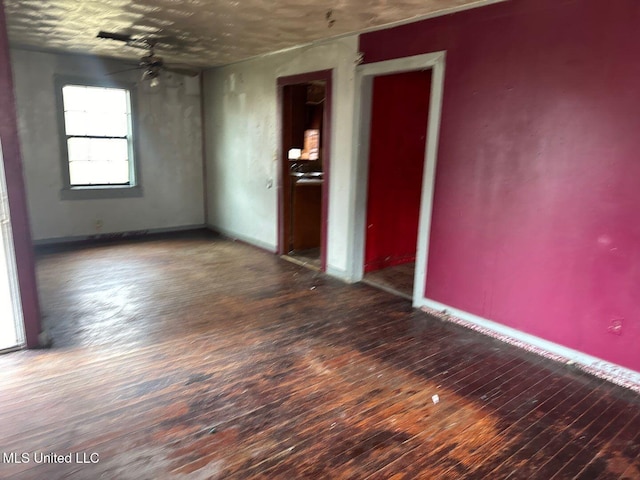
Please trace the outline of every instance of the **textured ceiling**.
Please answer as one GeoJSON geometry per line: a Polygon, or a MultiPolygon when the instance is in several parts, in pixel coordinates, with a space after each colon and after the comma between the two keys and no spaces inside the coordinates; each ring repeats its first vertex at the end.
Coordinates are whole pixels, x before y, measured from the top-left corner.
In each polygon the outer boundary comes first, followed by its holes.
{"type": "Polygon", "coordinates": [[[166,59],[203,67],[220,65],[322,39],[471,5],[489,3],[485,0],[332,0],[325,2],[314,0],[67,0],[4,0],[9,36],[12,44],[40,49],[67,51],[133,59],[142,55],[140,50],[112,40],[95,38],[99,30],[160,38],[157,49],[166,59]]]}

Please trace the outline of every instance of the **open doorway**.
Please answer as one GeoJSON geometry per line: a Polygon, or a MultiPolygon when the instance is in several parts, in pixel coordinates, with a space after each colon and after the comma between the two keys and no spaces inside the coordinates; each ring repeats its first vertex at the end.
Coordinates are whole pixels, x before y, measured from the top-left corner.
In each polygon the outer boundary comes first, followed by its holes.
{"type": "Polygon", "coordinates": [[[326,267],[326,244],[330,125],[331,71],[323,71],[278,79],[281,119],[279,215],[279,253],[287,259],[308,267],[324,271],[326,267]]]}
{"type": "Polygon", "coordinates": [[[0,146],[0,351],[12,349],[22,346],[24,339],[22,314],[17,277],[17,273],[10,221],[8,199],[1,145],[0,146]]]}
{"type": "Polygon", "coordinates": [[[352,279],[356,281],[364,280],[384,289],[411,299],[414,308],[424,304],[440,122],[444,81],[446,51],[431,53],[359,65],[356,73],[356,108],[355,129],[358,140],[355,145],[357,175],[354,180],[355,190],[354,203],[352,279]],[[379,91],[375,97],[382,97],[382,106],[390,111],[390,119],[379,112],[374,100],[374,82],[379,91]],[[375,163],[381,163],[381,167],[369,177],[370,149],[375,163]],[[371,124],[382,121],[381,128],[371,124]],[[403,75],[417,72],[417,76],[403,75]],[[374,160],[379,154],[381,161],[374,160]]]}
{"type": "Polygon", "coordinates": [[[425,149],[431,87],[431,69],[374,76],[372,85],[371,120],[369,147],[364,262],[364,274],[363,281],[412,300],[419,224],[425,149]]]}

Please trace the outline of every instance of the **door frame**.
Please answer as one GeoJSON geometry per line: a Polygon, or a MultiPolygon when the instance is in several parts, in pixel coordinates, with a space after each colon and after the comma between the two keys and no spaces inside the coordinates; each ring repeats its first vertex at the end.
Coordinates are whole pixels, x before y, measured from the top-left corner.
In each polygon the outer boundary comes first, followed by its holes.
{"type": "Polygon", "coordinates": [[[361,65],[356,68],[356,104],[355,131],[357,140],[354,146],[355,163],[357,173],[356,180],[354,208],[353,257],[352,269],[354,282],[362,280],[364,273],[369,155],[373,81],[376,76],[420,70],[432,70],[432,77],[425,147],[418,235],[416,249],[416,264],[412,299],[414,308],[424,303],[427,274],[427,267],[432,215],[436,167],[444,82],[446,51],[432,53],[361,65]]]}
{"type": "Polygon", "coordinates": [[[24,330],[26,348],[35,348],[39,346],[39,336],[41,329],[41,322],[35,268],[35,261],[28,215],[28,209],[20,148],[13,82],[4,8],[0,0],[0,68],[0,119],[0,138],[2,142],[4,164],[13,244],[24,330]]]}
{"type": "Polygon", "coordinates": [[[328,69],[277,78],[277,124],[278,146],[276,155],[278,160],[277,167],[278,207],[278,230],[277,251],[279,255],[285,255],[287,242],[285,235],[285,216],[284,193],[285,180],[283,176],[284,168],[282,163],[286,161],[283,145],[283,113],[284,87],[318,81],[325,81],[325,102],[323,114],[322,156],[323,172],[321,218],[321,243],[320,247],[321,257],[321,270],[326,272],[327,262],[329,195],[331,158],[332,120],[332,99],[333,69],[328,69]]]}
{"type": "MultiPolygon", "coordinates": [[[[16,260],[11,223],[7,186],[1,140],[0,141],[0,247],[3,251],[0,258],[4,257],[5,263],[5,268],[0,268],[0,270],[5,270],[8,275],[8,284],[12,315],[12,321],[16,340],[15,344],[0,347],[0,352],[9,351],[23,347],[25,343],[25,336],[24,321],[18,281],[18,271],[16,260]]],[[[1,322],[7,319],[0,319],[1,322]]]]}

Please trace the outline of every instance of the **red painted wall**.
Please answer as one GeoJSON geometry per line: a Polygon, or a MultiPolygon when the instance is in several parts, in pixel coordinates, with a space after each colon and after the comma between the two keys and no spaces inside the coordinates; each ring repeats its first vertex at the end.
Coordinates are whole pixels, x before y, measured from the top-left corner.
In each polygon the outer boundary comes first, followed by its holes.
{"type": "Polygon", "coordinates": [[[13,83],[9,52],[9,47],[6,28],[3,2],[0,0],[0,137],[2,145],[11,222],[23,313],[27,347],[34,348],[38,346],[38,335],[40,331],[40,313],[36,285],[36,280],[30,228],[28,219],[25,189],[23,178],[13,91],[13,83]]]}
{"type": "Polygon", "coordinates": [[[365,272],[415,261],[426,135],[431,79],[431,71],[418,71],[375,77],[373,81],[373,96],[372,101],[367,208],[367,224],[365,248],[365,272]]]}
{"type": "Polygon", "coordinates": [[[515,0],[363,35],[360,44],[366,63],[441,50],[447,50],[445,82],[426,293],[427,297],[612,362],[640,371],[640,65],[640,3],[636,0],[515,0]],[[612,322],[622,319],[622,329],[618,335],[609,331],[612,322]]]}

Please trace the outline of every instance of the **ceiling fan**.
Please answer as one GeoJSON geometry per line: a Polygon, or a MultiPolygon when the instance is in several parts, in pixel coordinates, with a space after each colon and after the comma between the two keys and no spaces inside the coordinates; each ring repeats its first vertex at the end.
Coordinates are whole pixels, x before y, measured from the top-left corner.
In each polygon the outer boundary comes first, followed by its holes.
{"type": "Polygon", "coordinates": [[[165,71],[185,76],[196,77],[200,71],[191,67],[177,64],[166,64],[161,57],[155,55],[155,46],[160,43],[160,39],[151,37],[145,37],[137,38],[127,34],[116,33],[112,32],[100,31],[96,38],[108,39],[123,42],[128,46],[145,49],[148,50],[148,54],[141,57],[140,61],[134,69],[143,69],[141,81],[149,81],[151,87],[159,86],[159,78],[161,71],[165,71]]]}

